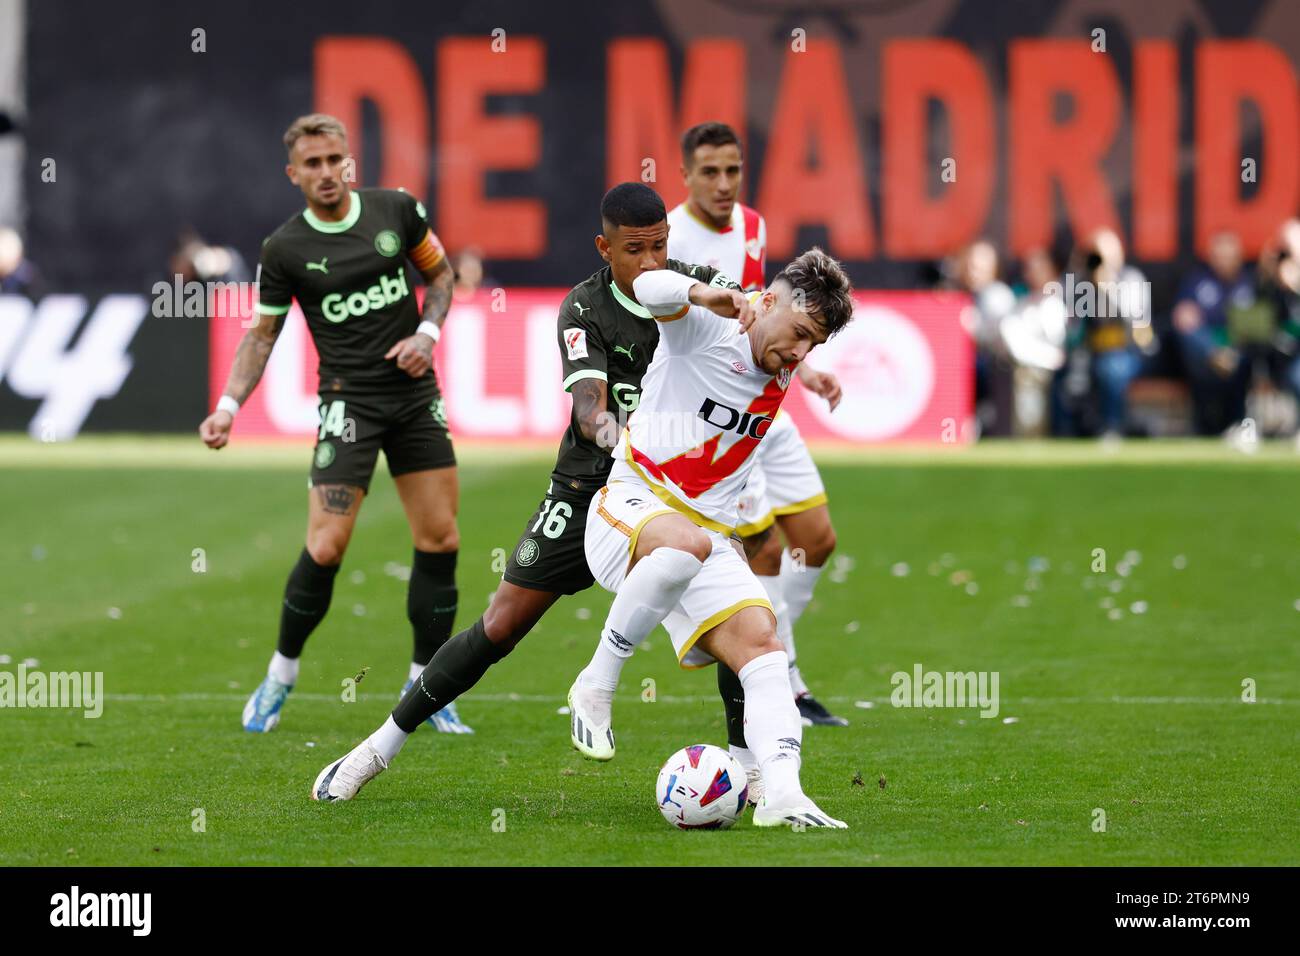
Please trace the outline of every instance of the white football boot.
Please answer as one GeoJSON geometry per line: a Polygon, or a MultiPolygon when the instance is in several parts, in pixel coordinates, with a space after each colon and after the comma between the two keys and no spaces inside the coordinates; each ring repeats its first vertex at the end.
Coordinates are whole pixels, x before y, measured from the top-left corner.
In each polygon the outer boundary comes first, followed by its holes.
{"type": "Polygon", "coordinates": [[[318,775],[312,787],[311,796],[313,800],[327,802],[351,800],[363,786],[387,768],[388,764],[367,739],[342,758],[326,766],[318,775]]]}
{"type": "Polygon", "coordinates": [[[611,713],[612,693],[609,699],[602,699],[600,692],[582,685],[579,678],[570,689],[568,695],[571,722],[570,726],[571,744],[586,758],[601,761],[611,760],[615,754],[615,740],[611,727],[611,713]]]}
{"type": "Polygon", "coordinates": [[[758,827],[790,826],[797,830],[808,828],[822,828],[847,829],[848,825],[842,821],[834,819],[822,811],[807,797],[798,793],[795,798],[777,806],[771,805],[765,795],[756,807],[753,814],[753,824],[758,827]]]}

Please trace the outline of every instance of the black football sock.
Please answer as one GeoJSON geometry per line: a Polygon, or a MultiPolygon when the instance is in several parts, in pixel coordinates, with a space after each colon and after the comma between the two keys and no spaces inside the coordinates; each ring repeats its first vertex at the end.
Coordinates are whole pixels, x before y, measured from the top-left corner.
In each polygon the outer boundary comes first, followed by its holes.
{"type": "Polygon", "coordinates": [[[745,696],[743,687],[737,675],[720,662],[717,666],[717,682],[724,706],[729,744],[743,748],[748,748],[744,733],[744,718],[745,696]]]}
{"type": "Polygon", "coordinates": [[[297,658],[301,655],[306,640],[325,616],[330,604],[334,582],[339,566],[324,566],[316,563],[305,547],[288,578],[284,594],[277,650],[286,657],[297,658]]]}
{"type": "Polygon", "coordinates": [[[415,664],[426,665],[447,641],[451,633],[458,605],[458,593],[455,581],[455,570],[458,552],[433,553],[415,549],[411,574],[408,586],[407,613],[413,629],[413,646],[412,659],[415,664]]]}
{"type": "Polygon", "coordinates": [[[412,733],[426,720],[477,683],[491,666],[505,656],[508,650],[491,642],[486,635],[481,617],[468,629],[458,633],[445,642],[392,712],[393,721],[405,732],[412,733]]]}

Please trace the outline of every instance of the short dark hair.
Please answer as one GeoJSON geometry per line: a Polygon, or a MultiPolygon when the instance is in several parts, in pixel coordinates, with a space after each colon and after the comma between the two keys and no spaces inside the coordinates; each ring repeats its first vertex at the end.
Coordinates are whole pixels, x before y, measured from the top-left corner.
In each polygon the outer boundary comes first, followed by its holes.
{"type": "Polygon", "coordinates": [[[829,338],[845,327],[853,316],[852,286],[840,263],[818,247],[813,247],[788,264],[774,279],[772,283],[783,282],[802,295],[802,312],[816,313],[829,338]]]}
{"type": "Polygon", "coordinates": [[[625,182],[612,187],[603,197],[600,209],[603,228],[628,226],[641,227],[655,225],[665,220],[667,216],[663,200],[656,191],[643,183],[625,182]]]}
{"type": "Polygon", "coordinates": [[[692,126],[683,134],[681,142],[683,164],[689,168],[692,164],[695,150],[701,145],[718,146],[734,144],[741,150],[739,138],[733,128],[725,123],[711,121],[692,126]]]}

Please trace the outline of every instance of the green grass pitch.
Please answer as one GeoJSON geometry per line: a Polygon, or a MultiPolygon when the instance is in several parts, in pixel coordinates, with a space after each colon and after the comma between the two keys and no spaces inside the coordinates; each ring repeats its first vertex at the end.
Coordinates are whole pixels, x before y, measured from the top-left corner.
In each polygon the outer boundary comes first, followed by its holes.
{"type": "MultiPolygon", "coordinates": [[[[33,657],[38,671],[103,671],[107,698],[99,720],[61,709],[0,709],[0,865],[799,864],[1292,864],[1300,862],[1296,785],[1300,754],[1300,519],[1294,506],[1300,462],[1289,448],[1240,457],[1214,445],[1132,446],[1106,457],[1095,445],[994,446],[945,455],[909,451],[822,458],[840,543],[834,577],[824,577],[797,634],[800,662],[812,689],[852,726],[804,730],[804,786],[824,808],[852,825],[848,832],[757,831],[746,818],[729,832],[674,832],[657,813],[652,788],[661,761],[685,743],[726,741],[712,672],[679,671],[662,630],[629,662],[616,706],[619,756],[607,766],[584,762],[568,746],[563,694],[592,649],[610,597],[598,589],[567,599],[459,705],[476,736],[444,737],[422,727],[391,768],[350,804],[318,805],[307,798],[315,773],[383,720],[404,678],[410,645],[404,585],[392,567],[410,563],[409,537],[391,483],[381,465],[335,590],[332,612],[307,645],[300,681],[274,734],[243,733],[238,716],[273,647],[283,580],[302,544],[308,449],[243,446],[213,456],[192,440],[101,439],[54,447],[11,438],[0,442],[0,498],[6,503],[0,538],[0,671],[33,657]],[[1001,713],[983,720],[976,710],[893,708],[891,675],[920,663],[926,670],[998,672],[1001,713]],[[356,702],[343,702],[341,682],[368,667],[356,702]],[[1107,572],[1091,570],[1096,548],[1106,549],[1107,572]],[[643,679],[656,681],[657,700],[642,702],[643,679]],[[1254,681],[1256,702],[1242,702],[1244,680],[1254,681]],[[1117,573],[1127,551],[1140,560],[1117,573]],[[207,572],[192,568],[201,547],[207,572]]],[[[510,549],[545,488],[550,454],[468,453],[462,467],[461,627],[481,612],[498,578],[492,549],[510,549]]]]}

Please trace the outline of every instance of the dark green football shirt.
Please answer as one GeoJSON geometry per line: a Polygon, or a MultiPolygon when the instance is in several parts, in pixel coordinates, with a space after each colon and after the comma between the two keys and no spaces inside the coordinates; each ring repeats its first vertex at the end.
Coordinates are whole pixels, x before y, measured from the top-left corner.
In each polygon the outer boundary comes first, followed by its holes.
{"type": "MultiPolygon", "coordinates": [[[[320,358],[321,389],[354,387],[409,390],[413,380],[383,355],[398,341],[415,333],[420,320],[415,291],[407,267],[407,258],[414,254],[421,265],[435,264],[442,256],[441,246],[430,231],[424,206],[402,190],[353,189],[348,215],[339,222],[322,221],[306,209],[290,218],[264,241],[258,269],[259,311],[271,315],[285,315],[296,297],[305,317],[320,358]],[[432,252],[425,237],[433,242],[432,252]]],[[[420,384],[436,390],[436,380],[431,372],[420,384]]]]}
{"type": "MultiPolygon", "coordinates": [[[[639,404],[641,383],[659,341],[658,323],[650,313],[615,287],[611,268],[607,266],[573,289],[565,298],[559,310],[557,332],[566,392],[582,379],[595,378],[607,382],[607,409],[623,424],[639,404]]],[[[575,415],[571,412],[570,424],[564,434],[552,478],[553,487],[587,495],[595,494],[606,482],[613,463],[609,453],[582,435],[575,415]]],[[[667,268],[694,277],[704,283],[740,290],[740,285],[713,268],[668,259],[667,268]]]]}

